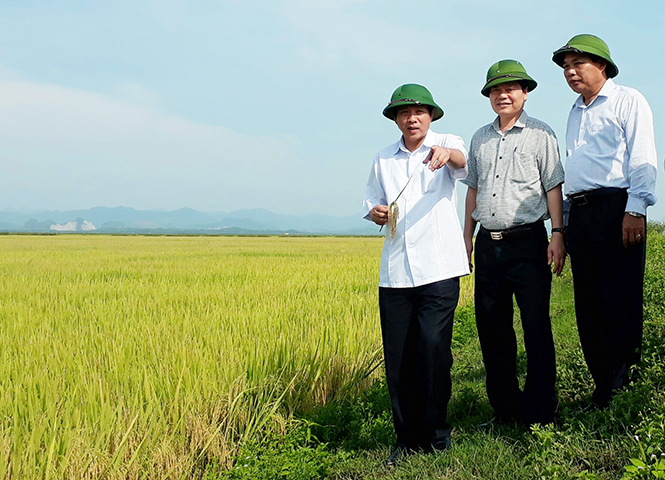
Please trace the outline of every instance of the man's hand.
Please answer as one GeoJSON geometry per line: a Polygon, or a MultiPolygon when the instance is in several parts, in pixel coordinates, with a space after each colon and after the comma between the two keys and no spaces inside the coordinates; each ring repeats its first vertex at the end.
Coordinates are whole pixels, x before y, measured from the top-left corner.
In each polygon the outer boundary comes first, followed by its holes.
{"type": "Polygon", "coordinates": [[[389,207],[386,205],[377,205],[370,211],[369,215],[371,220],[378,225],[385,225],[388,221],[388,217],[389,207]]]}
{"type": "Polygon", "coordinates": [[[450,159],[451,154],[451,150],[447,148],[436,145],[432,146],[429,154],[423,163],[429,163],[428,167],[432,172],[444,166],[450,159]]]}
{"type": "Polygon", "coordinates": [[[467,238],[465,235],[465,243],[468,259],[469,267],[472,272],[473,270],[472,255],[474,247],[473,244],[473,239],[471,238],[467,238]]]}
{"type": "Polygon", "coordinates": [[[563,234],[556,232],[552,234],[552,237],[548,249],[548,265],[554,264],[553,272],[558,276],[560,276],[562,272],[565,263],[566,255],[563,238],[563,234]]]}
{"type": "Polygon", "coordinates": [[[630,245],[640,244],[646,241],[645,217],[636,217],[626,213],[624,216],[622,225],[623,237],[623,243],[624,247],[628,247],[630,245]]]}
{"type": "Polygon", "coordinates": [[[472,214],[476,207],[477,189],[470,187],[468,187],[465,203],[465,214],[464,233],[463,233],[468,259],[470,271],[473,271],[472,255],[473,251],[473,236],[475,232],[477,224],[476,220],[474,220],[472,214]]]}

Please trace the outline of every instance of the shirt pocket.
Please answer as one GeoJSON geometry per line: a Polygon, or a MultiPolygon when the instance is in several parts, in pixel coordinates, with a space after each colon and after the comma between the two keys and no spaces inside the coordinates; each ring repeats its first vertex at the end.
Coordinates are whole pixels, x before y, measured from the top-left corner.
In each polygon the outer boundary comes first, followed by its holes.
{"type": "Polygon", "coordinates": [[[510,181],[521,186],[534,184],[532,183],[539,181],[540,177],[536,158],[534,154],[517,150],[514,151],[514,152],[510,170],[510,181]]]}
{"type": "Polygon", "coordinates": [[[442,168],[433,172],[429,168],[428,166],[425,166],[420,176],[422,189],[421,188],[422,193],[434,192],[440,189],[440,178],[444,173],[442,168]]]}
{"type": "Polygon", "coordinates": [[[613,119],[603,119],[603,121],[597,121],[587,127],[585,138],[589,151],[597,154],[604,155],[611,154],[617,151],[624,138],[624,132],[621,126],[613,119]]]}

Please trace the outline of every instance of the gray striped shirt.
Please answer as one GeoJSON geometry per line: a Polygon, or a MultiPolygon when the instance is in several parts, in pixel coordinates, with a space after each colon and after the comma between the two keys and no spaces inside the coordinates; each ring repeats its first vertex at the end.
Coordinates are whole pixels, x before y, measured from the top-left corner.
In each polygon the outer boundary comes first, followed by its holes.
{"type": "Polygon", "coordinates": [[[556,136],[550,127],[542,121],[529,117],[524,111],[513,127],[505,132],[501,132],[498,116],[493,123],[479,129],[474,135],[471,141],[468,161],[469,173],[463,183],[477,190],[476,208],[472,214],[473,218],[488,230],[499,230],[530,223],[549,218],[546,192],[564,182],[564,172],[560,159],[556,136]]]}

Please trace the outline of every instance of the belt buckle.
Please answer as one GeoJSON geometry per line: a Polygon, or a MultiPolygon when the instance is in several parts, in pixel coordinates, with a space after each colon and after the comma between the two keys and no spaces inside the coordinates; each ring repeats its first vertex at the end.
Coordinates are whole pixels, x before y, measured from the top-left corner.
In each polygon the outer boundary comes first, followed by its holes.
{"type": "Polygon", "coordinates": [[[574,205],[581,206],[587,205],[589,203],[586,194],[581,194],[578,196],[574,197],[574,205]]]}
{"type": "Polygon", "coordinates": [[[503,235],[502,232],[490,232],[490,236],[492,240],[501,240],[503,239],[503,235]]]}

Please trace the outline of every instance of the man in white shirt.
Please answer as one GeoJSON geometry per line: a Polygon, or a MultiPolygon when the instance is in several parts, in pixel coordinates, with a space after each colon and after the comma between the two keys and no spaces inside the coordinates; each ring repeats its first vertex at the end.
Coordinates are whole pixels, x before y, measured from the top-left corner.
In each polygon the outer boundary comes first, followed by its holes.
{"type": "Polygon", "coordinates": [[[397,448],[385,463],[391,466],[404,455],[415,450],[436,451],[445,450],[450,444],[451,427],[447,420],[447,405],[451,395],[450,371],[452,364],[451,344],[454,312],[459,298],[459,277],[470,273],[460,223],[456,211],[455,181],[466,177],[466,152],[463,140],[459,136],[435,133],[429,130],[430,123],[442,117],[444,113],[424,86],[408,84],[397,88],[384,112],[384,116],[395,121],[402,135],[398,142],[380,151],[374,159],[367,186],[364,203],[364,217],[382,226],[388,226],[381,259],[379,293],[379,301],[386,373],[397,437],[397,448]]]}
{"type": "Polygon", "coordinates": [[[655,188],[657,165],[652,112],[646,100],[637,90],[615,84],[612,79],[619,73],[605,42],[596,36],[584,34],[576,36],[553,54],[552,60],[563,68],[565,79],[572,90],[579,95],[569,114],[566,139],[565,193],[571,203],[568,232],[568,248],[574,280],[576,316],[581,343],[587,364],[595,383],[590,408],[606,408],[614,392],[630,382],[630,368],[640,361],[643,321],[643,284],[646,248],[646,208],[656,203],[655,188]]]}

